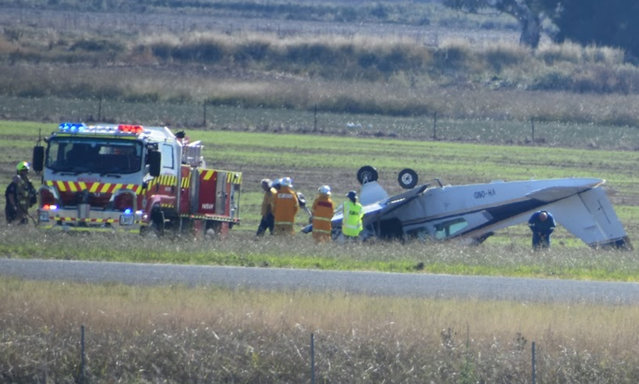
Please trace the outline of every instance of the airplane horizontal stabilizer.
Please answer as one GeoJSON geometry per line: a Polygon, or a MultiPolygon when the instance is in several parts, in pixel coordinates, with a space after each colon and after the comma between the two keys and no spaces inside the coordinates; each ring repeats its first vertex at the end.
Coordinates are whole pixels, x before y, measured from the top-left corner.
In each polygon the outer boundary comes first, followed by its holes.
{"type": "Polygon", "coordinates": [[[555,202],[543,208],[553,213],[556,220],[571,233],[592,247],[612,246],[629,248],[630,244],[622,224],[619,220],[603,188],[594,188],[562,200],[555,202]]]}

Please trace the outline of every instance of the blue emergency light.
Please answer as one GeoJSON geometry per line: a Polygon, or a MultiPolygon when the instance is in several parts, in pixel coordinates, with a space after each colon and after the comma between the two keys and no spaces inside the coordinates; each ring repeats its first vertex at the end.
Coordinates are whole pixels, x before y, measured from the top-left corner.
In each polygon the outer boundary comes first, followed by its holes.
{"type": "Polygon", "coordinates": [[[59,130],[60,132],[71,133],[75,133],[82,132],[87,129],[87,126],[83,123],[62,122],[59,126],[59,130]]]}

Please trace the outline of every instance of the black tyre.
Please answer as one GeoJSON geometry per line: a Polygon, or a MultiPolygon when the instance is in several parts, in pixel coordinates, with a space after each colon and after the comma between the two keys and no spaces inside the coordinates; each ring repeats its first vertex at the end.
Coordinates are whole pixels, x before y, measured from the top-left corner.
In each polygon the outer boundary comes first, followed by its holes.
{"type": "Polygon", "coordinates": [[[163,236],[165,231],[165,216],[163,211],[159,208],[153,208],[151,212],[151,227],[154,233],[158,236],[163,236]]]}
{"type": "Polygon", "coordinates": [[[374,167],[370,166],[363,166],[358,170],[357,175],[357,180],[358,180],[360,184],[365,184],[365,183],[378,180],[378,173],[376,169],[374,167]]]}
{"type": "Polygon", "coordinates": [[[399,172],[398,177],[398,182],[401,187],[405,189],[409,189],[413,188],[417,185],[418,181],[418,176],[416,172],[412,169],[406,168],[399,172]]]}

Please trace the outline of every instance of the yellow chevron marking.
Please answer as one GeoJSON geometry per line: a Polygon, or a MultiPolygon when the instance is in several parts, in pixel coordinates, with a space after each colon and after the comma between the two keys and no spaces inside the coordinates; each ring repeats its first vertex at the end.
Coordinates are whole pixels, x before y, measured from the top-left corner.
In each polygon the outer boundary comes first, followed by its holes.
{"type": "Polygon", "coordinates": [[[86,190],[87,188],[86,183],[84,182],[78,182],[78,186],[80,190],[86,190]]]}
{"type": "Polygon", "coordinates": [[[63,182],[58,181],[57,184],[58,189],[62,192],[66,192],[67,191],[66,187],[63,182]]]}
{"type": "Polygon", "coordinates": [[[109,189],[111,185],[110,183],[107,183],[103,184],[101,189],[100,190],[101,193],[105,193],[108,192],[109,189]]]}
{"type": "Polygon", "coordinates": [[[207,181],[211,179],[215,172],[214,170],[204,170],[203,175],[204,173],[203,180],[207,181]]]}
{"type": "Polygon", "coordinates": [[[228,174],[227,172],[227,183],[238,184],[242,183],[241,182],[241,178],[242,174],[238,172],[234,173],[229,172],[228,174]]]}

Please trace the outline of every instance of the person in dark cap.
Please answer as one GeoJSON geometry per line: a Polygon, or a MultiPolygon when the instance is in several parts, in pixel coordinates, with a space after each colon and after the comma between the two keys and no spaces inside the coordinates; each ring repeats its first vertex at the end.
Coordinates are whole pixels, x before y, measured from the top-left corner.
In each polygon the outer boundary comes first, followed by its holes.
{"type": "Polygon", "coordinates": [[[342,232],[346,240],[353,239],[351,240],[358,239],[360,233],[363,229],[363,206],[359,203],[356,191],[352,190],[346,194],[347,199],[343,205],[343,209],[342,232]]]}
{"type": "Polygon", "coordinates": [[[258,227],[256,234],[258,236],[263,236],[267,229],[268,229],[271,235],[273,234],[274,224],[274,218],[272,209],[273,201],[274,197],[277,192],[273,185],[272,181],[267,178],[261,180],[261,186],[264,192],[264,194],[261,209],[261,214],[262,218],[258,227]]]}

